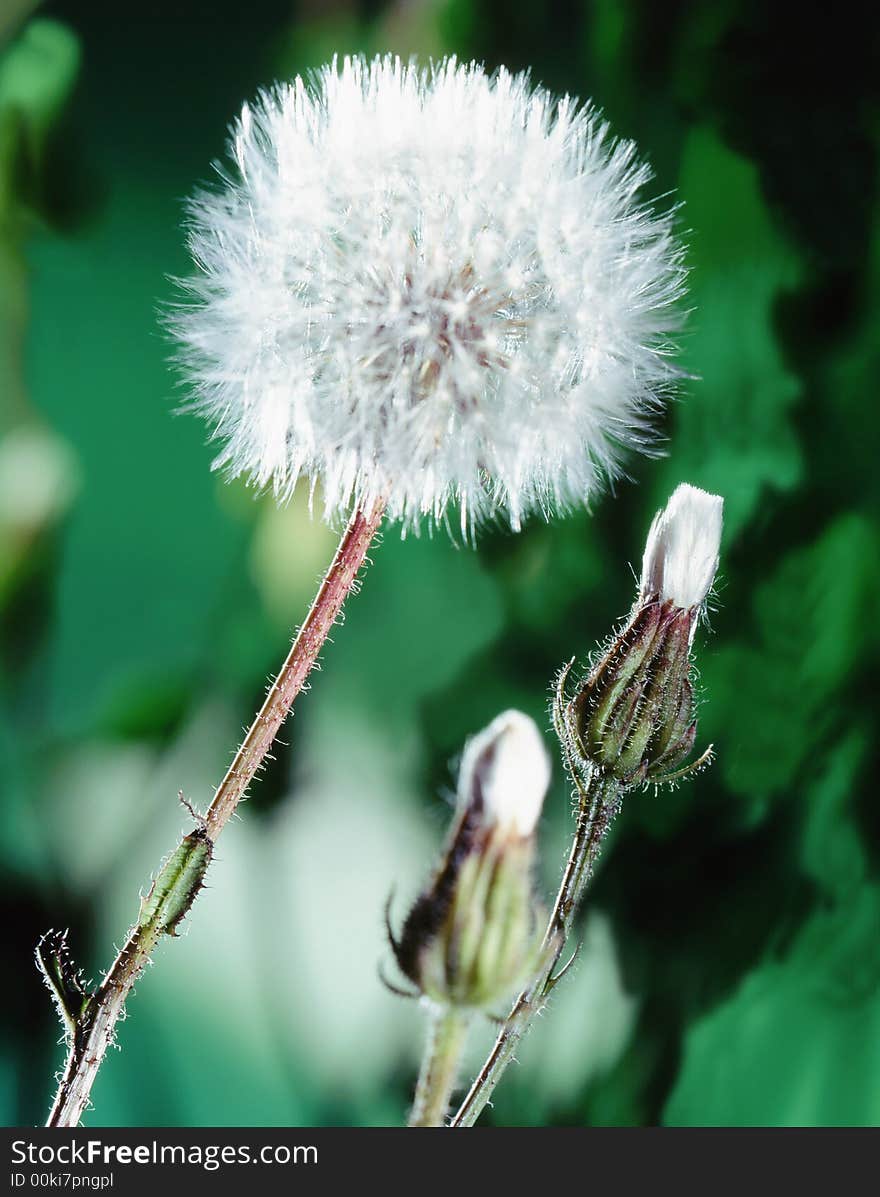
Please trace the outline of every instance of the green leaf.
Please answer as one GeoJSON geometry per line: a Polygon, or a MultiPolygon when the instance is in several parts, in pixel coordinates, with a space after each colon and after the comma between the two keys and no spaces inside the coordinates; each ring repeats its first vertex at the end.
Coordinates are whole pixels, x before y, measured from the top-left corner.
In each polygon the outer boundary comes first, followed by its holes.
{"type": "Polygon", "coordinates": [[[674,448],[658,482],[658,497],[683,478],[724,495],[727,537],[735,535],[752,519],[766,490],[789,491],[799,483],[802,471],[800,449],[791,422],[791,409],[799,395],[800,385],[783,360],[773,329],[773,306],[781,294],[798,280],[796,257],[774,230],[761,196],[757,172],[752,164],[725,148],[708,128],[695,128],[685,144],[680,183],[690,244],[692,314],[685,339],[686,367],[699,377],[676,409],[671,438],[674,448]]]}
{"type": "Polygon", "coordinates": [[[873,887],[860,890],[851,903],[834,911],[818,914],[805,926],[787,960],[769,962],[752,972],[732,999],[695,1024],[686,1037],[682,1071],[666,1106],[664,1122],[669,1125],[705,1125],[864,1126],[880,1124],[880,1090],[875,1082],[880,1068],[880,937],[880,890],[873,887]]]}
{"type": "MultiPolygon", "coordinates": [[[[733,792],[754,798],[773,794],[792,784],[806,759],[821,752],[844,719],[836,695],[851,683],[860,666],[879,645],[875,614],[880,594],[880,546],[876,529],[862,516],[848,512],[832,522],[816,544],[793,551],[755,593],[756,627],[745,642],[725,644],[703,656],[702,679],[708,698],[703,714],[703,734],[718,743],[719,767],[733,792]]],[[[726,592],[725,603],[736,602],[736,593],[726,592]]]]}

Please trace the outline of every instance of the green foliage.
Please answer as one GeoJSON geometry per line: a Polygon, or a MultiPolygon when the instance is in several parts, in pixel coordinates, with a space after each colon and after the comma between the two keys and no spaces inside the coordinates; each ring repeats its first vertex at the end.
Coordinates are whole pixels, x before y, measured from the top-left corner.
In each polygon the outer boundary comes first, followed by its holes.
{"type": "Polygon", "coordinates": [[[880,1060],[880,954],[877,931],[880,914],[880,889],[867,887],[844,909],[816,914],[806,924],[784,960],[772,960],[751,972],[731,1000],[694,1024],[686,1037],[682,1070],[666,1107],[665,1120],[671,1125],[743,1126],[748,1125],[819,1126],[876,1125],[880,1122],[880,1096],[876,1081],[880,1060]]]}
{"type": "Polygon", "coordinates": [[[724,147],[712,131],[698,126],[689,133],[684,144],[679,184],[688,224],[692,267],[691,301],[694,307],[684,365],[700,378],[675,413],[671,453],[662,476],[667,491],[681,477],[712,488],[725,496],[725,524],[728,538],[735,538],[752,519],[767,490],[791,490],[802,477],[801,455],[789,413],[799,391],[798,381],[785,364],[773,327],[774,304],[783,289],[794,284],[798,272],[794,257],[773,228],[760,193],[756,168],[724,147]]]}
{"type": "Polygon", "coordinates": [[[708,659],[702,678],[711,700],[706,712],[707,734],[727,737],[739,750],[723,756],[720,766],[730,790],[748,800],[787,792],[814,760],[823,758],[829,747],[845,735],[852,716],[841,703],[843,689],[852,688],[878,647],[878,631],[871,617],[880,599],[880,546],[875,526],[856,514],[846,514],[833,521],[815,545],[790,551],[768,580],[755,585],[752,599],[755,617],[744,640],[727,643],[708,659]],[[755,721],[755,710],[763,711],[763,719],[755,721]]]}

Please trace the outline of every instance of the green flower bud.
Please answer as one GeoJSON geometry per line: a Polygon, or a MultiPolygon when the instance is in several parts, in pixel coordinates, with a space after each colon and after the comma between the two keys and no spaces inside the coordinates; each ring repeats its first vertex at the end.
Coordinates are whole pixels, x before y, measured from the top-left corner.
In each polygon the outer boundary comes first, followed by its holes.
{"type": "Polygon", "coordinates": [[[668,602],[652,601],[638,605],[624,630],[616,637],[564,710],[564,720],[578,756],[626,786],[665,779],[692,750],[696,732],[694,697],[690,676],[689,646],[694,612],[681,611],[668,602]]]}
{"type": "Polygon", "coordinates": [[[441,1005],[491,1010],[537,967],[543,920],[533,889],[535,829],[550,777],[550,761],[537,727],[526,715],[508,710],[468,744],[461,765],[457,813],[441,861],[431,881],[412,907],[398,940],[390,939],[399,968],[422,995],[441,1005]]]}
{"type": "Polygon", "coordinates": [[[721,525],[721,499],[683,484],[653,521],[645,551],[639,597],[625,627],[615,635],[572,698],[565,693],[568,670],[562,675],[555,720],[573,761],[587,771],[597,770],[617,780],[624,788],[647,782],[660,783],[673,781],[705,762],[708,752],[690,767],[681,768],[694,747],[697,727],[693,685],[691,681],[691,647],[695,629],[717,568],[721,525]]]}
{"type": "Polygon", "coordinates": [[[195,899],[204,884],[204,878],[212,858],[213,844],[204,827],[200,827],[184,837],[179,845],[163,864],[142,904],[138,925],[146,933],[158,937],[163,933],[176,937],[178,927],[190,910],[195,899]]]}

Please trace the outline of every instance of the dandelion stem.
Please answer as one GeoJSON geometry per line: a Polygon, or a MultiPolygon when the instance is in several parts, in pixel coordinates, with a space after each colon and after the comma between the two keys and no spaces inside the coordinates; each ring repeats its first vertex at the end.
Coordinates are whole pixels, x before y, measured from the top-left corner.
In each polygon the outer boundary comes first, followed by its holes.
{"type": "MultiPolygon", "coordinates": [[[[368,512],[358,509],[352,516],[310,610],[264,702],[196,831],[189,834],[163,864],[146,899],[142,901],[138,920],[96,991],[87,996],[71,1019],[68,1056],[47,1124],[56,1127],[76,1127],[89,1103],[91,1090],[109,1045],[114,1041],[118,1021],[125,1017],[125,1003],[163,934],[173,934],[198,894],[214,842],[245,793],[304,684],[356,580],[382,518],[385,504],[377,503],[368,512]]],[[[52,967],[52,950],[47,947],[45,963],[38,948],[38,960],[48,980],[52,967]]]]}
{"type": "Polygon", "coordinates": [[[455,1086],[469,1025],[468,1015],[452,1007],[434,1006],[431,1010],[429,1027],[412,1109],[408,1123],[409,1127],[438,1127],[444,1125],[452,1092],[455,1086]]]}
{"type": "Polygon", "coordinates": [[[503,1025],[492,1049],[450,1125],[454,1127],[472,1126],[482,1112],[523,1037],[542,1008],[564,970],[557,972],[556,968],[572,929],[574,919],[606,836],[620,805],[621,787],[619,782],[594,770],[585,784],[578,783],[577,825],[566,867],[544,938],[542,965],[538,974],[517,998],[507,1019],[503,1025]]]}
{"type": "Polygon", "coordinates": [[[307,678],[357,576],[381,521],[384,505],[380,503],[374,506],[369,514],[357,509],[350,521],[309,612],[295,639],[292,647],[234,759],[216,792],[206,816],[207,833],[214,841],[236,807],[266,755],[279,729],[307,678]]]}

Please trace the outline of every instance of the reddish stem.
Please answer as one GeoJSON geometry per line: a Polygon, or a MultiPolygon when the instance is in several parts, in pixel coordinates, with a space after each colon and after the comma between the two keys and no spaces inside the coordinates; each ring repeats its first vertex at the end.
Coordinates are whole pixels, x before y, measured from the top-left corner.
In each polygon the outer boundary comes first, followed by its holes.
{"type": "Polygon", "coordinates": [[[206,816],[207,834],[214,841],[232,814],[269,750],[296,697],[301,690],[359,572],[382,518],[385,504],[377,503],[368,515],[359,509],[353,515],[310,610],[295,639],[292,647],[234,759],[216,792],[206,816]]]}
{"type": "MultiPolygon", "coordinates": [[[[304,684],[358,574],[381,521],[385,504],[377,503],[368,514],[355,510],[310,610],[264,702],[217,791],[205,817],[203,834],[213,843],[231,816],[270,748],[295,699],[304,684]]],[[[145,921],[143,901],[141,914],[98,989],[77,1020],[77,1024],[70,1037],[69,1054],[47,1125],[55,1127],[76,1127],[89,1102],[91,1090],[106,1053],[115,1036],[117,1022],[124,1017],[126,1000],[145,968],[163,932],[174,934],[173,925],[161,926],[153,921],[145,921]]],[[[190,908],[200,886],[194,887],[188,897],[184,913],[190,908]]]]}

